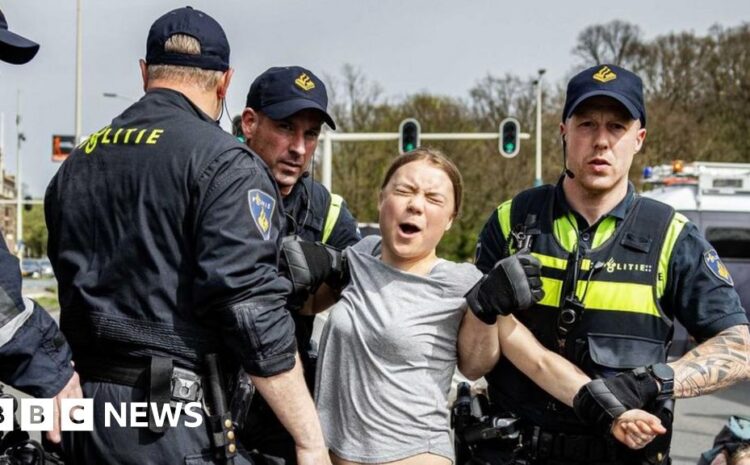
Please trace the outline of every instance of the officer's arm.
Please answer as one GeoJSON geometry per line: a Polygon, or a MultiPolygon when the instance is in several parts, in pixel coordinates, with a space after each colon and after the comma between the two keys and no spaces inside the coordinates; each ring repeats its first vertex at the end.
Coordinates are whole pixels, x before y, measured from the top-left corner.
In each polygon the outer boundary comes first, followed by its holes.
{"type": "Polygon", "coordinates": [[[73,372],[71,365],[72,353],[57,324],[47,312],[32,300],[22,297],[22,280],[17,258],[10,253],[0,233],[0,362],[0,380],[36,397],[49,398],[57,394],[72,376],[73,372]]]}
{"type": "Polygon", "coordinates": [[[674,370],[674,395],[679,398],[703,395],[729,386],[739,381],[750,378],[750,334],[748,330],[746,314],[741,305],[731,278],[711,246],[692,223],[687,223],[677,241],[672,254],[663,306],[674,311],[676,316],[696,339],[705,341],[670,365],[674,370]]]}
{"type": "Polygon", "coordinates": [[[292,370],[270,377],[250,376],[252,381],[264,399],[276,414],[281,423],[290,433],[294,439],[297,451],[298,463],[330,463],[327,450],[324,445],[324,441],[317,413],[311,397],[303,380],[303,371],[300,359],[297,355],[295,365],[292,370]],[[312,460],[308,462],[304,460],[312,460]]]}
{"type": "Polygon", "coordinates": [[[214,160],[205,170],[198,180],[194,231],[196,271],[194,282],[195,307],[199,317],[216,330],[229,351],[233,352],[248,373],[260,376],[271,376],[293,369],[296,350],[293,320],[285,309],[286,297],[290,290],[290,283],[279,275],[277,267],[282,225],[277,189],[258,160],[243,152],[229,152],[214,160]]]}
{"type": "Polygon", "coordinates": [[[747,325],[735,325],[725,330],[696,347],[679,359],[669,364],[674,369],[674,397],[679,398],[696,397],[716,391],[732,385],[740,381],[750,379],[750,333],[747,325]]]}

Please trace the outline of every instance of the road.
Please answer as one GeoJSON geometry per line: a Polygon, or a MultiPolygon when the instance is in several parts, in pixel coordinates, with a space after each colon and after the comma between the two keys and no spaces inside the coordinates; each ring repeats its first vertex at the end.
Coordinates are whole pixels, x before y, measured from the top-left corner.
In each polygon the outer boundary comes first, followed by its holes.
{"type": "Polygon", "coordinates": [[[676,405],[675,425],[672,446],[673,465],[696,465],[700,453],[711,448],[714,436],[720,431],[729,415],[739,415],[750,416],[750,382],[744,382],[721,392],[699,398],[679,400],[676,405]]]}
{"type": "Polygon", "coordinates": [[[43,278],[39,279],[23,278],[23,288],[22,290],[23,294],[32,297],[45,292],[45,289],[56,287],[56,280],[53,278],[43,278]]]}

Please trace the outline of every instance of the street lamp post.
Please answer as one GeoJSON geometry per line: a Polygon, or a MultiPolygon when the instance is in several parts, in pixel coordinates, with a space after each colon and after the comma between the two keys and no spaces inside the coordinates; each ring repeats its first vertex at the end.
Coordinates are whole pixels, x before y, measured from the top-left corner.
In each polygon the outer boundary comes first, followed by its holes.
{"type": "Polygon", "coordinates": [[[74,139],[76,145],[80,142],[82,127],[82,34],[81,11],[81,0],[77,0],[76,5],[76,64],[75,87],[75,120],[74,139]]]}
{"type": "Polygon", "coordinates": [[[534,83],[536,87],[536,148],[535,171],[535,175],[534,186],[538,186],[542,185],[542,113],[541,109],[542,105],[542,78],[546,71],[545,69],[538,69],[538,79],[534,83]]]}
{"type": "Polygon", "coordinates": [[[21,246],[23,239],[23,210],[22,179],[21,175],[22,165],[22,160],[20,154],[22,142],[26,140],[25,136],[21,130],[21,90],[18,88],[17,95],[16,130],[17,134],[16,161],[16,176],[15,180],[16,186],[16,236],[15,240],[16,248],[16,253],[22,258],[23,250],[21,246]]]}

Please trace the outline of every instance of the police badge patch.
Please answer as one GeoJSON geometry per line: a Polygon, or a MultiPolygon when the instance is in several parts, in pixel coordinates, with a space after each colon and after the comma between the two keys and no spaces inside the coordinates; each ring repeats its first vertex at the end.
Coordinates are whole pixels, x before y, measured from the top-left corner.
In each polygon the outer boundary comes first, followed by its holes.
{"type": "Polygon", "coordinates": [[[272,218],[275,211],[276,198],[261,190],[256,189],[248,190],[248,201],[251,215],[264,240],[269,240],[271,233],[272,218]]]}
{"type": "Polygon", "coordinates": [[[713,248],[703,253],[704,262],[714,275],[731,286],[733,286],[733,280],[727,268],[720,259],[717,253],[713,248]]]}

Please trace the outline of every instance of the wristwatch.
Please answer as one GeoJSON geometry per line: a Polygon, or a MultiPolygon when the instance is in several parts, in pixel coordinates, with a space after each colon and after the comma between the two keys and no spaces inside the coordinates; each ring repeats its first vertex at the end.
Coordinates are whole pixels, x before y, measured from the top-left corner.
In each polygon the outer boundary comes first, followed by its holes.
{"type": "Polygon", "coordinates": [[[648,371],[659,383],[661,388],[657,399],[669,399],[673,397],[674,393],[674,371],[670,366],[665,363],[657,363],[648,367],[648,371]]]}

